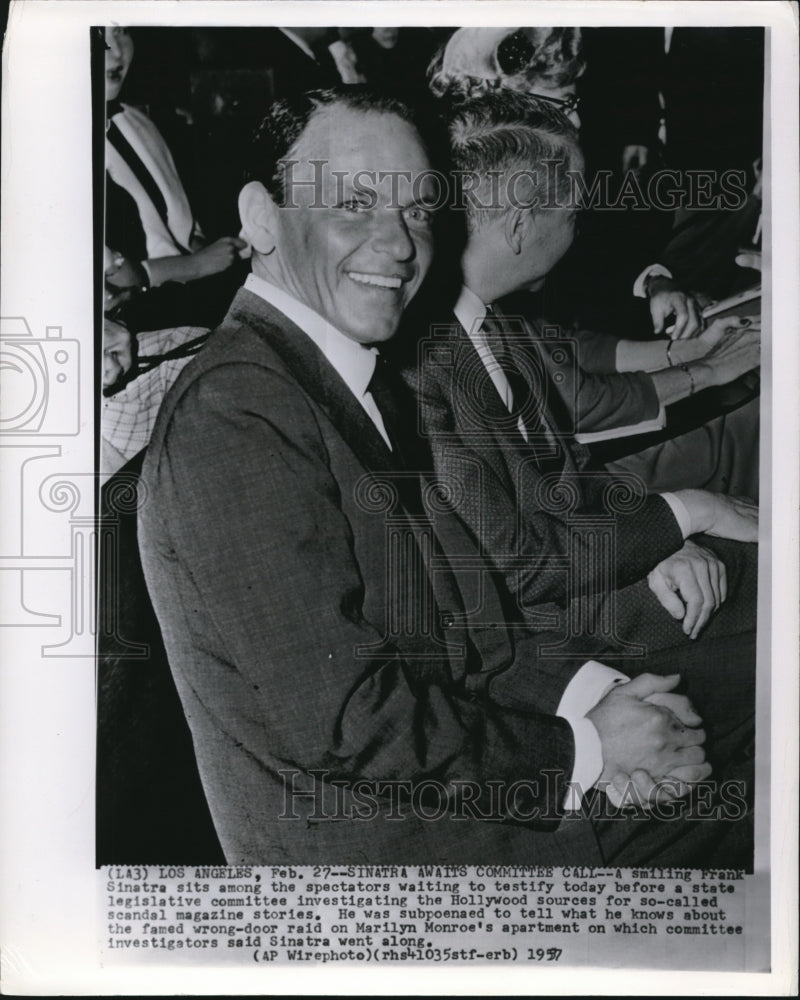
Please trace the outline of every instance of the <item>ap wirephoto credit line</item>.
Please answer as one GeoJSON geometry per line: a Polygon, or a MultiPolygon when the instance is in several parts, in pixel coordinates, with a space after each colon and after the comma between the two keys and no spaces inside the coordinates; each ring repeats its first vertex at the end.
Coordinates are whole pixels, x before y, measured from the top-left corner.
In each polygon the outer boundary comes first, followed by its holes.
{"type": "MultiPolygon", "coordinates": [[[[234,976],[241,989],[323,990],[389,962],[394,975],[430,974],[479,991],[475,973],[500,965],[522,991],[573,991],[583,970],[657,970],[657,977],[705,976],[709,992],[785,988],[786,920],[774,918],[791,885],[791,867],[776,896],[775,822],[797,794],[769,755],[797,697],[783,643],[793,620],[774,618],[776,568],[797,546],[779,549],[774,471],[784,466],[774,403],[784,377],[772,367],[797,295],[778,284],[776,191],[785,192],[774,96],[790,37],[776,3],[703,18],[699,5],[631,7],[629,17],[548,6],[408,9],[391,29],[358,5],[217,8],[65,4],[77,17],[67,49],[81,75],[80,151],[83,261],[73,309],[41,317],[31,297],[3,312],[3,463],[15,478],[6,512],[4,628],[55,694],[82,672],[92,768],[82,766],[80,967],[98,970],[97,989],[129,981],[170,992],[173,974],[196,972],[202,993],[234,976]]],[[[19,38],[47,7],[20,3],[19,38]]],[[[34,984],[23,963],[13,982],[34,984]]]]}

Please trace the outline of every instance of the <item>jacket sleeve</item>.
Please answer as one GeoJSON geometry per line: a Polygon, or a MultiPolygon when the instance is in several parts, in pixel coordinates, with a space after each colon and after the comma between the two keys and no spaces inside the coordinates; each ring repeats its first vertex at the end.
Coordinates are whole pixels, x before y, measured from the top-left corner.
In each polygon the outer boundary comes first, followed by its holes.
{"type": "MultiPolygon", "coordinates": [[[[660,403],[651,377],[645,372],[618,373],[613,370],[617,339],[612,336],[592,331],[578,331],[574,334],[575,362],[567,371],[562,363],[557,367],[563,379],[551,381],[551,386],[558,385],[566,404],[571,408],[575,432],[591,432],[631,426],[657,417],[660,411],[660,403]]],[[[568,347],[568,342],[541,340],[540,344],[553,374],[552,352],[568,347]]]]}
{"type": "MultiPolygon", "coordinates": [[[[178,564],[190,584],[178,598],[194,644],[222,665],[213,672],[189,664],[191,685],[209,712],[266,767],[282,760],[307,771],[322,768],[341,781],[437,778],[454,797],[459,782],[472,781],[489,794],[488,781],[534,781],[534,804],[550,817],[558,816],[573,766],[573,739],[568,722],[551,714],[497,707],[488,695],[472,696],[448,674],[431,671],[424,658],[383,641],[384,621],[370,620],[365,612],[369,582],[358,563],[354,530],[342,504],[342,491],[353,485],[338,481],[319,423],[320,415],[293,380],[266,368],[236,363],[217,368],[196,379],[177,404],[147,476],[151,497],[141,514],[143,555],[150,585],[156,556],[154,539],[162,538],[160,557],[178,564]],[[540,782],[536,777],[551,769],[558,777],[540,782]]],[[[175,608],[175,596],[161,595],[151,584],[155,604],[175,608]]],[[[531,682],[535,679],[536,663],[530,662],[531,682]]]]}
{"type": "Polygon", "coordinates": [[[597,331],[578,328],[571,333],[576,342],[576,354],[578,363],[583,370],[595,374],[611,374],[616,373],[616,354],[618,339],[611,334],[597,331]]]}

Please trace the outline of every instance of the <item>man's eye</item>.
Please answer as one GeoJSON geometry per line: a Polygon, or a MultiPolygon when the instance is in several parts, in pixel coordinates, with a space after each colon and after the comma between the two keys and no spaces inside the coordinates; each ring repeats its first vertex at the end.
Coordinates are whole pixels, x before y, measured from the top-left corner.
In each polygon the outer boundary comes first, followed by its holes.
{"type": "Polygon", "coordinates": [[[428,209],[417,206],[405,210],[404,214],[407,219],[420,225],[432,225],[433,213],[428,209]]]}

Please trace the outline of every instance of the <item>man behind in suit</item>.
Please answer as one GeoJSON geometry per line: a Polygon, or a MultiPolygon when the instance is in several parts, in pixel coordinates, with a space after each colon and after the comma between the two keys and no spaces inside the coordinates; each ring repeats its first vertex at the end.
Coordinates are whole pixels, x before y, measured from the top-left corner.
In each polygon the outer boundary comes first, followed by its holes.
{"type": "MultiPolygon", "coordinates": [[[[569,380],[570,372],[557,370],[558,340],[538,351],[539,336],[521,317],[502,317],[502,300],[518,291],[538,289],[572,243],[576,212],[569,175],[583,165],[575,131],[563,114],[530,96],[502,90],[459,105],[450,114],[451,155],[465,192],[466,242],[461,261],[464,283],[458,300],[431,313],[439,331],[421,344],[403,372],[417,393],[420,423],[430,442],[438,474],[464,483],[460,512],[486,554],[503,570],[519,616],[530,617],[573,600],[572,615],[591,613],[611,626],[594,632],[592,654],[606,657],[625,652],[626,642],[645,642],[649,649],[681,646],[685,637],[752,633],[755,627],[755,546],[740,544],[757,540],[757,508],[747,502],[694,489],[639,497],[638,502],[609,506],[616,491],[636,493],[635,476],[616,480],[590,462],[588,453],[570,439],[569,416],[555,382],[569,380]],[[575,531],[574,515],[614,519],[614,557],[596,558],[597,535],[575,531]],[[563,571],[570,564],[580,567],[580,579],[563,571]],[[697,538],[702,531],[717,538],[697,538]]],[[[702,362],[693,377],[702,385],[702,362]]]]}
{"type": "MultiPolygon", "coordinates": [[[[429,157],[406,107],[394,99],[327,91],[275,104],[255,141],[253,178],[243,189],[239,207],[253,251],[253,271],[222,325],[180,377],[162,407],[144,466],[140,543],[145,574],[193,739],[210,809],[228,862],[532,861],[600,863],[604,856],[591,823],[561,821],[585,791],[629,774],[675,778],[669,800],[708,775],[699,718],[686,698],[671,692],[678,679],[646,675],[633,681],[605,667],[575,658],[541,664],[532,638],[503,624],[501,592],[476,562],[475,549],[461,522],[425,495],[404,462],[375,348],[391,338],[431,262],[434,236],[425,180],[429,157]],[[524,672],[530,691],[512,707],[493,696],[494,680],[508,671],[524,672]],[[456,575],[451,553],[472,561],[456,575]],[[372,171],[373,193],[364,190],[364,171],[372,171]]],[[[705,847],[674,851],[681,823],[669,824],[669,860],[708,862],[709,822],[699,832],[705,847]]]]}

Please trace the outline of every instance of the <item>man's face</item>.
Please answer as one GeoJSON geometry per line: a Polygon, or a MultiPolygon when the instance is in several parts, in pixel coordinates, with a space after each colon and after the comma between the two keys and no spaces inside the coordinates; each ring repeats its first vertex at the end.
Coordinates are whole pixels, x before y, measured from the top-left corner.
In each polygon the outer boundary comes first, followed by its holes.
{"type": "Polygon", "coordinates": [[[286,176],[286,205],[278,209],[276,264],[284,288],[353,340],[366,344],[384,342],[394,334],[405,309],[417,291],[431,263],[433,249],[431,205],[437,191],[430,177],[419,179],[431,167],[415,128],[393,114],[355,111],[335,105],[314,115],[288,158],[299,161],[286,176]],[[316,187],[301,184],[316,180],[316,187]]]}
{"type": "Polygon", "coordinates": [[[372,32],[372,36],[381,47],[388,49],[395,47],[399,38],[399,28],[374,27],[372,32]]]}
{"type": "Polygon", "coordinates": [[[110,101],[116,99],[129,70],[134,55],[134,42],[127,29],[119,26],[105,28],[105,40],[106,44],[105,59],[105,100],[110,101]]]}

